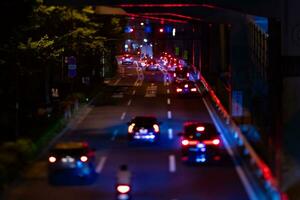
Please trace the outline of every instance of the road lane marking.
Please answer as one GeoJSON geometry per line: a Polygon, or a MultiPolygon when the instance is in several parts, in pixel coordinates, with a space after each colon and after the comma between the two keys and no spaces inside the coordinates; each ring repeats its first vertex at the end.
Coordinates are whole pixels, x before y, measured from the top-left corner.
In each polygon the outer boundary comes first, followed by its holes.
{"type": "Polygon", "coordinates": [[[126,116],[126,112],[123,112],[120,119],[123,120],[124,120],[125,116],[126,116]]]}
{"type": "Polygon", "coordinates": [[[168,119],[171,119],[172,118],[172,114],[171,111],[168,111],[167,116],[168,114],[168,119]]]}
{"type": "Polygon", "coordinates": [[[115,140],[116,137],[118,133],[118,130],[114,130],[113,135],[111,139],[111,140],[115,140]]]}
{"type": "Polygon", "coordinates": [[[108,158],[104,156],[102,157],[101,158],[96,168],[96,172],[99,174],[100,174],[104,167],[104,165],[107,159],[108,158]]]}
{"type": "Polygon", "coordinates": [[[136,91],[134,90],[133,89],[132,95],[135,95],[136,91]]]}
{"type": "Polygon", "coordinates": [[[175,155],[169,155],[169,170],[172,174],[173,173],[176,171],[176,164],[175,155]]]}
{"type": "Polygon", "coordinates": [[[121,81],[121,78],[120,77],[117,81],[116,79],[116,82],[113,84],[116,85],[121,81]]]}
{"type": "Polygon", "coordinates": [[[169,88],[168,90],[167,88],[167,94],[171,93],[170,92],[169,88]]]}
{"type": "Polygon", "coordinates": [[[130,106],[132,102],[132,100],[130,99],[127,104],[127,106],[130,106]]]}
{"type": "MultiPolygon", "coordinates": [[[[234,153],[231,148],[223,134],[221,134],[222,142],[223,140],[226,149],[228,153],[233,159],[232,159],[234,163],[238,176],[239,174],[240,179],[243,184],[247,194],[248,194],[248,197],[252,200],[256,200],[257,198],[256,194],[250,183],[245,174],[245,173],[242,168],[237,162],[235,158],[234,153]]],[[[214,123],[217,129],[220,133],[222,132],[220,127],[218,123],[217,124],[217,120],[214,116],[213,113],[205,99],[202,99],[208,111],[210,116],[214,123]]]]}
{"type": "Polygon", "coordinates": [[[168,130],[168,135],[169,139],[173,139],[173,130],[174,129],[170,128],[168,130]]]}
{"type": "Polygon", "coordinates": [[[167,104],[170,105],[171,101],[169,97],[167,100],[167,104]]]}

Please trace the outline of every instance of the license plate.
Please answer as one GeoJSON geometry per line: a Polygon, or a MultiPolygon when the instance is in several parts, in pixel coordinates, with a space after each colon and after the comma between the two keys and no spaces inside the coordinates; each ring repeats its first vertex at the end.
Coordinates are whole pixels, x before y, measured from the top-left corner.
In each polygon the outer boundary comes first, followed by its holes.
{"type": "Polygon", "coordinates": [[[148,130],[147,129],[141,129],[138,131],[142,134],[144,134],[148,133],[148,130]]]}

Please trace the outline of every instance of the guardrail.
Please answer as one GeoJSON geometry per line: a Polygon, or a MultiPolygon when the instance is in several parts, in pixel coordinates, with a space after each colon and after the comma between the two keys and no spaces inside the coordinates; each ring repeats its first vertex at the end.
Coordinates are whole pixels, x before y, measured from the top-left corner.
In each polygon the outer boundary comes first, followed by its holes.
{"type": "MultiPolygon", "coordinates": [[[[261,190],[262,188],[262,193],[265,197],[265,199],[278,200],[288,200],[287,195],[280,190],[278,183],[267,164],[260,158],[245,137],[242,133],[240,129],[232,119],[213,90],[202,75],[198,81],[200,92],[205,96],[202,98],[209,98],[210,102],[212,102],[211,106],[212,105],[224,127],[228,130],[228,136],[233,147],[234,154],[239,158],[240,165],[247,168],[248,173],[257,185],[261,190]]],[[[198,75],[200,73],[195,71],[198,75]]]]}

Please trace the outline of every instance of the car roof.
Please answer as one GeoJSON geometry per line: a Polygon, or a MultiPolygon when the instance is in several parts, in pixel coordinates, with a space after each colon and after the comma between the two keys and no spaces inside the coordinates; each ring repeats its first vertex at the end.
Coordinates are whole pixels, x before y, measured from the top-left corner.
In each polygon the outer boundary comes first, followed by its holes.
{"type": "Polygon", "coordinates": [[[157,118],[153,116],[137,116],[133,118],[133,121],[146,121],[144,120],[149,121],[157,121],[157,118]]]}

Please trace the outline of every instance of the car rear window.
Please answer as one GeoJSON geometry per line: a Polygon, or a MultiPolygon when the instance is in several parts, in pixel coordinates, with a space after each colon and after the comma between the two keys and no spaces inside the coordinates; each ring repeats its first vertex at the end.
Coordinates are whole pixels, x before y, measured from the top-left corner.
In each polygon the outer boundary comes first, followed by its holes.
{"type": "Polygon", "coordinates": [[[184,136],[188,137],[192,139],[209,139],[217,137],[219,135],[217,131],[213,125],[207,125],[205,126],[205,130],[200,132],[196,131],[197,126],[200,126],[198,125],[188,125],[190,126],[186,126],[185,129],[184,136]]]}
{"type": "Polygon", "coordinates": [[[77,157],[87,154],[88,150],[87,148],[77,148],[73,149],[53,149],[49,152],[52,152],[50,153],[58,157],[62,157],[67,156],[77,157]]]}
{"type": "Polygon", "coordinates": [[[157,123],[157,122],[156,118],[150,117],[137,117],[132,121],[138,125],[151,125],[155,123],[157,123]]]}

